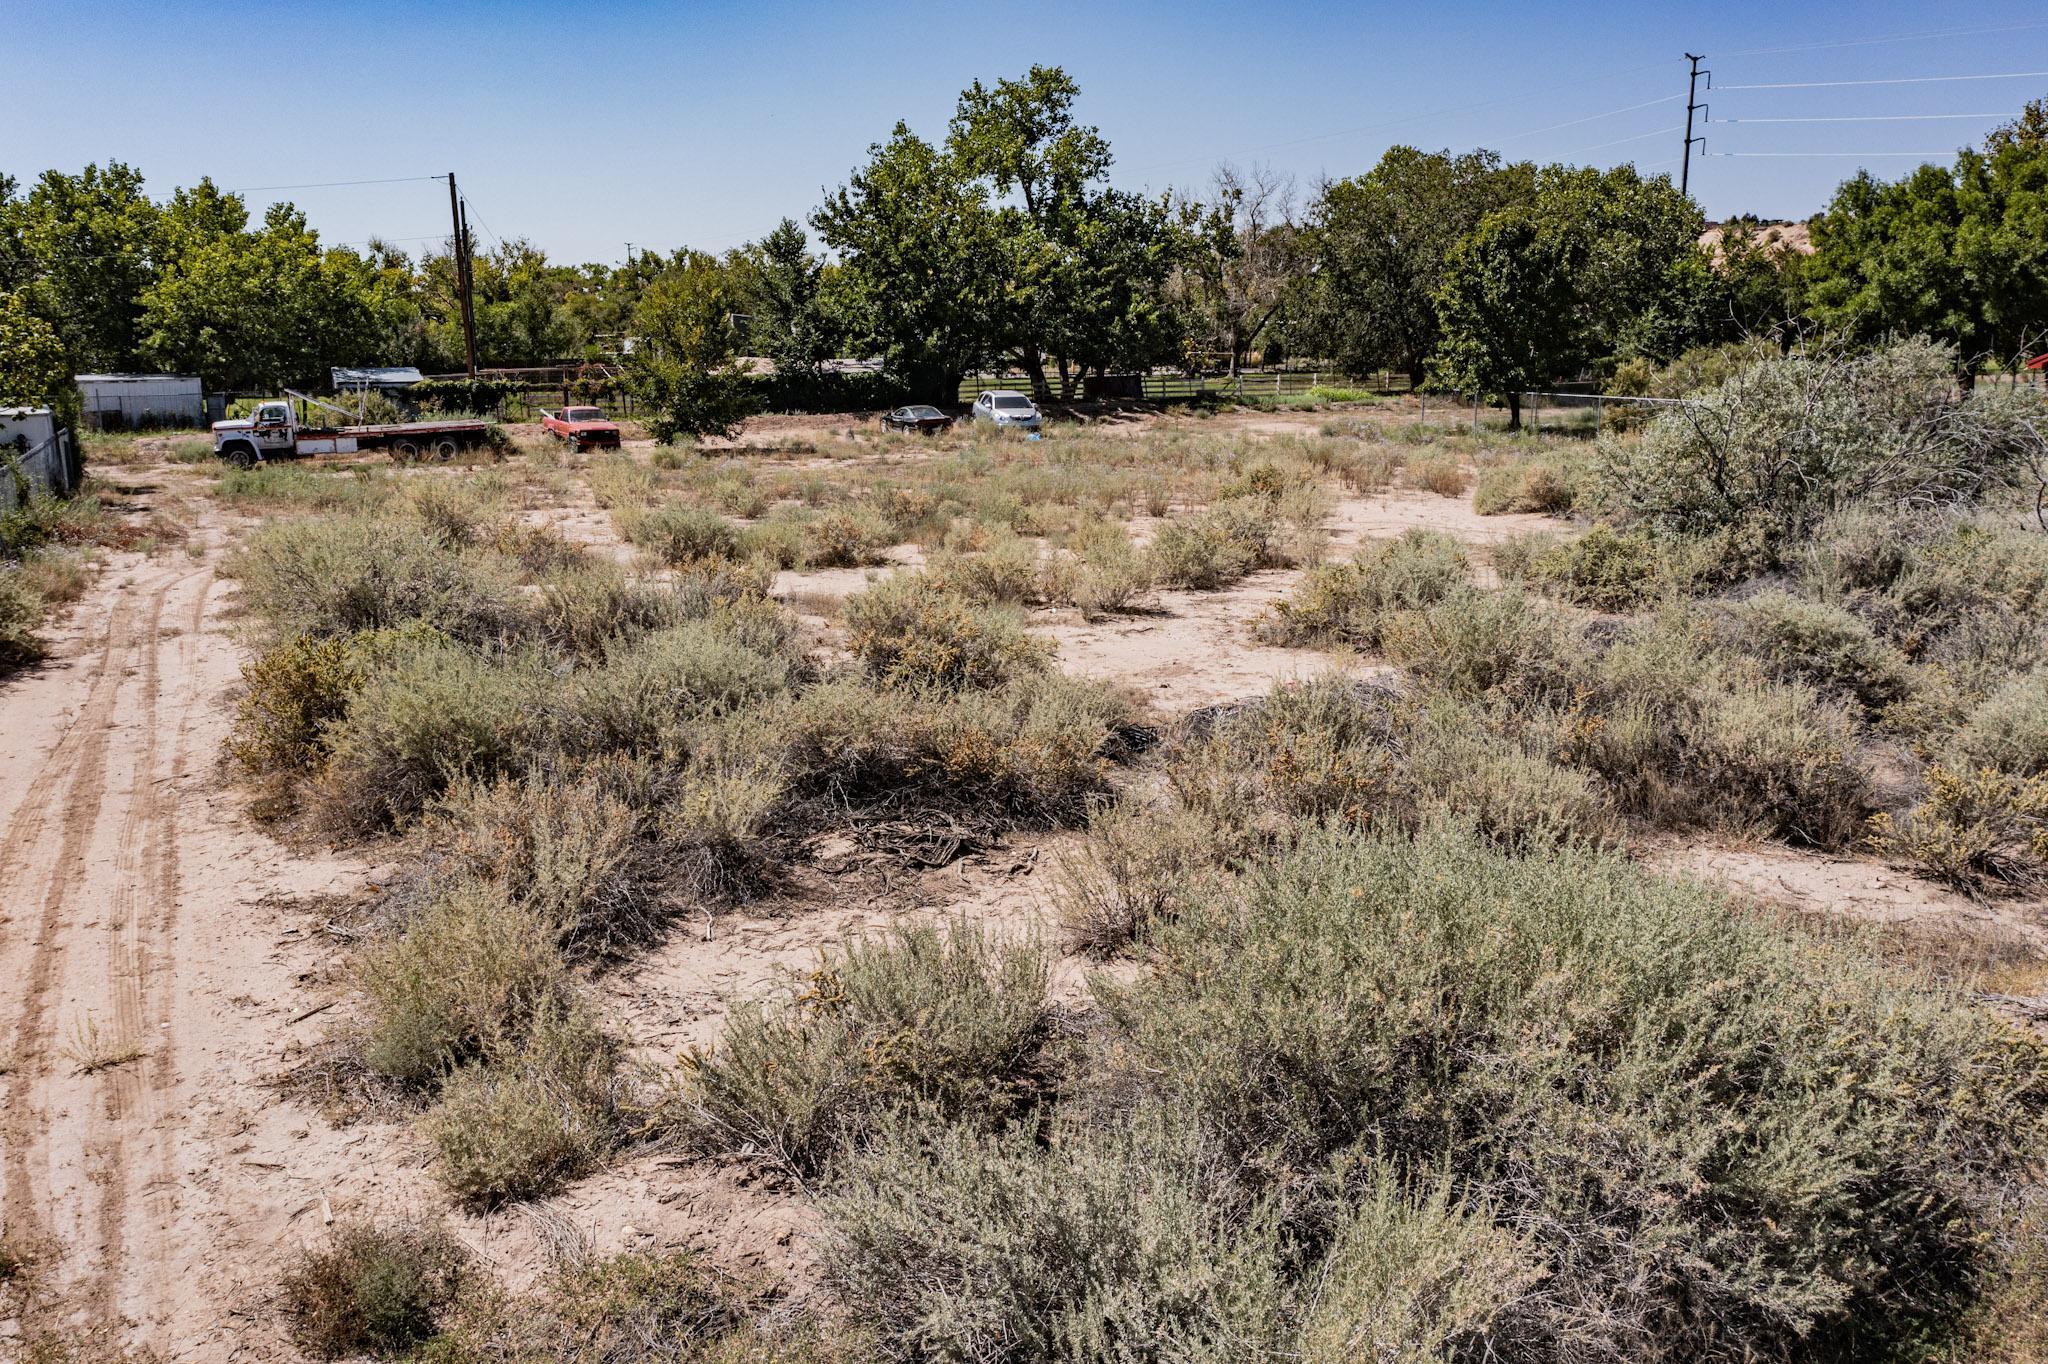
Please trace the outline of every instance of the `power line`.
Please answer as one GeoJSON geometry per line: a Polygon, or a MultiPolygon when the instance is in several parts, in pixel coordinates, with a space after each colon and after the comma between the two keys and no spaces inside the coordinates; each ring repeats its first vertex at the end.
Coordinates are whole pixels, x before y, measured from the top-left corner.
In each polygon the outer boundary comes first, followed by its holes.
{"type": "Polygon", "coordinates": [[[243,187],[223,190],[224,193],[247,194],[318,188],[348,187],[441,180],[447,178],[442,175],[398,177],[337,182],[319,182],[296,184],[243,187]]]}
{"type": "Polygon", "coordinates": [[[1670,95],[1593,115],[1519,133],[1512,134],[1498,141],[1504,143],[1580,125],[1678,100],[1682,96],[1670,95]]]}
{"type": "Polygon", "coordinates": [[[1724,55],[1735,57],[1829,50],[1951,37],[2007,33],[2048,28],[2048,21],[2001,26],[1930,31],[1842,41],[1734,51],[1724,55]]]}
{"type": "Polygon", "coordinates": [[[1827,88],[2013,79],[2047,77],[2048,71],[2023,71],[2023,72],[1830,81],[1765,83],[1726,85],[1714,88],[1725,91],[1748,90],[1827,88]]]}
{"type": "Polygon", "coordinates": [[[1711,119],[1707,121],[1718,125],[1735,124],[1774,124],[1841,123],[1883,121],[1974,120],[2004,118],[2011,116],[2009,111],[2001,113],[1952,113],[1854,116],[1816,116],[1711,119]]]}
{"type": "Polygon", "coordinates": [[[1954,148],[1929,151],[1852,152],[1808,151],[1774,152],[1708,152],[1703,155],[1721,158],[1802,158],[1843,157],[1866,158],[1919,157],[1946,157],[1953,154],[1954,148]]]}
{"type": "Polygon", "coordinates": [[[1683,131],[1684,124],[1675,124],[1669,127],[1657,129],[1650,132],[1574,149],[1560,154],[1565,157],[1575,156],[1587,152],[1644,140],[1665,135],[1672,131],[1683,131]]]}

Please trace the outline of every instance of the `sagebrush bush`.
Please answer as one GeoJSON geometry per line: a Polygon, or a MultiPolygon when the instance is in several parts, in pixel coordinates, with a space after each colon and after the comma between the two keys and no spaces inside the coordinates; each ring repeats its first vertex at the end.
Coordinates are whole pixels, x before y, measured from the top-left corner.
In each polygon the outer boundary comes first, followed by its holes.
{"type": "Polygon", "coordinates": [[[1544,1274],[1520,1305],[1518,1358],[1855,1357],[1949,1321],[1967,1301],[2003,1185],[2039,1156],[2048,1073],[2039,1049],[1991,1017],[1919,982],[1896,979],[1855,945],[1814,940],[1794,925],[1746,919],[1706,888],[1652,879],[1619,857],[1579,850],[1506,857],[1470,834],[1439,828],[1414,839],[1322,831],[1191,906],[1154,934],[1157,969],[1124,986],[1096,982],[1107,1013],[1104,1086],[1193,1125],[1268,1196],[1310,1200],[1328,1163],[1354,1152],[1448,1179],[1459,1202],[1526,1241],[1544,1274]]]}
{"type": "Polygon", "coordinates": [[[577,752],[652,751],[665,734],[684,721],[731,713],[788,690],[796,673],[795,661],[783,653],[757,650],[715,618],[705,618],[651,632],[611,650],[601,666],[580,671],[561,702],[561,742],[577,752]]]}
{"type": "Polygon", "coordinates": [[[537,631],[548,643],[576,657],[591,658],[601,656],[609,646],[676,623],[684,617],[681,604],[674,592],[630,579],[620,567],[602,560],[586,559],[556,566],[541,576],[533,616],[537,631]]]}
{"type": "Polygon", "coordinates": [[[1588,646],[1578,626],[1562,610],[1514,590],[1488,591],[1460,587],[1426,609],[1394,614],[1381,627],[1382,648],[1388,656],[1425,680],[1457,697],[1494,696],[1521,703],[1570,694],[1579,661],[1588,646]]]}
{"type": "Polygon", "coordinates": [[[1801,681],[1830,696],[1847,696],[1874,712],[1903,699],[1911,686],[1907,661],[1897,649],[1877,637],[1866,621],[1843,609],[1773,589],[1730,607],[1728,633],[1730,645],[1760,662],[1768,674],[1782,681],[1801,681]]]}
{"type": "Polygon", "coordinates": [[[567,1000],[570,982],[558,943],[559,929],[501,887],[478,881],[457,880],[446,886],[398,933],[369,945],[354,963],[354,975],[366,1004],[359,1046],[363,1062],[372,1072],[411,1086],[430,1086],[460,1064],[517,1050],[538,1010],[567,1000]]]}
{"type": "Polygon", "coordinates": [[[677,566],[733,557],[739,547],[739,527],[715,513],[682,502],[665,502],[653,508],[632,508],[619,514],[620,528],[626,539],[668,565],[677,566]]]}
{"type": "Polygon", "coordinates": [[[894,685],[956,689],[994,687],[1048,667],[1052,645],[1025,632],[1021,620],[1013,613],[974,604],[925,573],[902,573],[876,582],[846,601],[845,616],[851,649],[871,678],[894,685]]]}
{"type": "Polygon", "coordinates": [[[1311,568],[1287,599],[1277,603],[1256,626],[1260,636],[1285,645],[1312,646],[1342,643],[1369,650],[1379,647],[1381,626],[1392,613],[1434,605],[1468,580],[1469,563],[1462,547],[1448,535],[1414,527],[1395,539],[1371,543],[1360,549],[1350,564],[1322,564],[1311,568]]]}
{"type": "Polygon", "coordinates": [[[618,1062],[614,1045],[587,1015],[571,1003],[542,1002],[516,1045],[498,1049],[488,1062],[457,1069],[444,1080],[439,1101],[423,1120],[424,1132],[438,1155],[437,1178],[459,1201],[488,1208],[509,1200],[542,1196],[591,1168],[616,1141],[618,1120],[618,1062]]]}
{"type": "Polygon", "coordinates": [[[706,1364],[766,1364],[779,1359],[792,1364],[813,1359],[805,1333],[791,1331],[788,1339],[761,1331],[754,1320],[766,1303],[760,1286],[717,1270],[701,1252],[675,1250],[565,1256],[531,1289],[519,1295],[484,1293],[466,1297],[436,1345],[435,1363],[460,1364],[672,1364],[680,1360],[706,1364]]]}
{"type": "Polygon", "coordinates": [[[886,1121],[821,1202],[832,1233],[824,1245],[827,1275],[839,1294],[879,1327],[874,1347],[885,1360],[1004,1360],[1027,1364],[1074,1360],[1183,1360],[1198,1364],[1285,1357],[1288,1341],[1277,1220],[1271,1207],[1240,1209],[1217,1197],[1216,1180],[1191,1142],[1158,1126],[1063,1124],[1049,1146],[1024,1129],[1005,1134],[896,1117],[886,1121]]]}
{"type": "Polygon", "coordinates": [[[251,536],[227,561],[226,571],[240,580],[242,602],[269,625],[276,638],[335,637],[420,622],[452,637],[476,643],[496,642],[517,635],[524,621],[515,566],[493,554],[452,545],[422,523],[407,517],[356,514],[266,525],[251,536]]]}
{"type": "Polygon", "coordinates": [[[456,780],[490,778],[522,769],[550,726],[545,701],[552,677],[545,658],[529,655],[489,657],[452,643],[426,643],[403,648],[357,690],[341,718],[323,730],[331,755],[314,788],[315,812],[330,827],[347,832],[406,827],[456,780]]]}
{"type": "Polygon", "coordinates": [[[1041,569],[1041,592],[1048,601],[1073,607],[1087,620],[1132,609],[1154,585],[1153,565],[1121,525],[1108,521],[1092,521],[1077,528],[1063,549],[1055,553],[1041,569]]]}
{"type": "Polygon", "coordinates": [[[1154,808],[1127,802],[1103,805],[1091,815],[1087,840],[1077,849],[1064,852],[1056,864],[1055,909],[1071,944],[1096,957],[1113,956],[1146,937],[1155,923],[1173,917],[1195,882],[1209,870],[1226,864],[1246,841],[1244,832],[1223,827],[1205,814],[1177,802],[1154,808]]]}
{"type": "Polygon", "coordinates": [[[2048,669],[2040,669],[2004,682],[1971,712],[1954,737],[1954,750],[1969,763],[2021,777],[2048,776],[2048,669]]]}
{"type": "Polygon", "coordinates": [[[470,1256],[460,1243],[439,1226],[422,1223],[382,1225],[345,1221],[334,1227],[329,1247],[307,1252],[285,1273],[279,1285],[285,1315],[294,1344],[316,1358],[337,1359],[365,1354],[387,1357],[403,1354],[433,1337],[471,1276],[470,1256]]]}
{"type": "Polygon", "coordinates": [[[687,1057],[671,1112],[683,1139],[700,1150],[765,1158],[806,1176],[817,1174],[861,1141],[889,1109],[916,1104],[946,1117],[994,1127],[1022,1116],[1036,1103],[1045,1080],[1042,1053],[1050,1038],[1047,951],[1037,942],[1000,943],[971,922],[958,919],[942,930],[928,925],[902,927],[850,941],[830,954],[784,999],[739,1004],[729,1015],[716,1048],[687,1057]]]}
{"type": "Polygon", "coordinates": [[[1578,482],[1582,474],[1578,466],[1556,457],[1530,457],[1488,467],[1479,474],[1473,495],[1473,508],[1477,514],[1541,513],[1559,516],[1572,510],[1578,498],[1578,482]]]}
{"type": "Polygon", "coordinates": [[[1667,586],[1682,583],[1682,573],[1675,573],[1669,551],[1642,532],[1617,530],[1598,524],[1581,537],[1524,543],[1530,551],[1524,555],[1496,554],[1495,563],[1503,576],[1525,580],[1572,602],[1605,611],[1624,611],[1644,604],[1667,586]]]}
{"type": "Polygon", "coordinates": [[[44,605],[39,595],[30,588],[26,574],[19,566],[0,563],[0,669],[10,668],[34,661],[42,656],[43,646],[36,633],[44,617],[44,605]]]}
{"type": "Polygon", "coordinates": [[[991,534],[978,528],[966,534],[949,533],[943,545],[927,561],[926,573],[943,589],[978,605],[1002,604],[1017,605],[1029,603],[1040,595],[1039,553],[1036,543],[1007,530],[991,534]]]}
{"type": "Polygon", "coordinates": [[[1966,889],[2033,886],[2048,876],[2048,775],[2022,777],[1988,767],[1954,769],[1935,762],[1926,770],[1927,796],[1903,814],[1879,813],[1871,818],[1869,836],[1873,849],[1966,889]]]}
{"type": "Polygon", "coordinates": [[[1260,495],[1245,495],[1222,501],[1195,516],[1170,519],[1159,525],[1145,552],[1155,578],[1165,586],[1196,590],[1213,590],[1230,585],[1255,569],[1293,562],[1282,551],[1281,542],[1286,530],[1276,501],[1260,495]]]}
{"type": "Polygon", "coordinates": [[[328,750],[327,730],[345,715],[349,704],[378,668],[385,666],[408,648],[446,641],[436,629],[416,621],[401,627],[329,638],[298,637],[273,646],[243,666],[243,690],[227,749],[251,774],[307,777],[322,767],[328,750]]]}

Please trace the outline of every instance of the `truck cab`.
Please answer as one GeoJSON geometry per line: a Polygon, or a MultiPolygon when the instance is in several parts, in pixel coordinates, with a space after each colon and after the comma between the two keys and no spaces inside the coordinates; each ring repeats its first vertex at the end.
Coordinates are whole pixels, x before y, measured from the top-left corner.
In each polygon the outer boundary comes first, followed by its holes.
{"type": "Polygon", "coordinates": [[[272,455],[296,453],[296,423],[290,402],[279,400],[259,403],[250,417],[213,423],[211,427],[216,455],[227,463],[248,467],[272,455]]]}

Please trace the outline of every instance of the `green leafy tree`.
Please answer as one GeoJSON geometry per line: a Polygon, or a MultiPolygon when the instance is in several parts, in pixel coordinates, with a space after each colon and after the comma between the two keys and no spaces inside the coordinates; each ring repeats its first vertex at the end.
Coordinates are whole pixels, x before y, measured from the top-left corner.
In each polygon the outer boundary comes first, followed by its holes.
{"type": "MultiPolygon", "coordinates": [[[[1264,167],[1240,168],[1227,164],[1218,168],[1207,200],[1183,205],[1188,234],[1185,258],[1173,281],[1173,300],[1201,330],[1193,349],[1213,348],[1225,355],[1229,374],[1238,374],[1260,335],[1279,316],[1305,263],[1307,240],[1295,221],[1292,181],[1264,167]]],[[[1187,367],[1194,370],[1201,358],[1190,353],[1187,367]]]]}
{"type": "Polygon", "coordinates": [[[1582,364],[1587,331],[1577,314],[1578,282],[1590,256],[1584,234],[1558,224],[1541,222],[1528,208],[1510,208],[1491,215],[1451,253],[1436,300],[1443,333],[1430,365],[1432,380],[1439,387],[1505,397],[1510,409],[1510,429],[1520,428],[1520,391],[1554,382],[1582,364]]]}
{"type": "Polygon", "coordinates": [[[629,364],[629,382],[654,413],[648,425],[657,441],[668,445],[679,438],[735,434],[755,409],[745,372],[736,361],[733,316],[745,299],[731,265],[702,252],[678,251],[665,270],[643,290],[633,321],[639,341],[629,364]]]}
{"type": "MultiPolygon", "coordinates": [[[[212,387],[272,391],[281,386],[310,387],[324,382],[330,366],[379,361],[380,273],[374,263],[344,248],[323,249],[301,211],[286,203],[270,207],[259,230],[222,230],[191,245],[141,295],[142,358],[159,367],[198,374],[212,387]]],[[[237,216],[225,210],[214,219],[223,228],[237,216]]]]}
{"type": "Polygon", "coordinates": [[[63,347],[54,328],[30,310],[26,299],[19,291],[0,294],[0,405],[39,406],[58,402],[72,387],[63,347]]]}
{"type": "Polygon", "coordinates": [[[1010,255],[1004,250],[1000,227],[979,185],[950,157],[899,123],[887,142],[870,147],[870,160],[816,210],[811,223],[842,263],[830,290],[834,305],[847,322],[851,344],[880,352],[886,371],[922,401],[955,402],[963,375],[1003,353],[1008,336],[1010,255]]]}
{"type": "Polygon", "coordinates": [[[1719,338],[1726,303],[1709,255],[1699,242],[1706,226],[1702,210],[1664,175],[1645,177],[1627,163],[1607,170],[1552,165],[1538,171],[1530,211],[1553,235],[1574,235],[1585,249],[1575,284],[1577,314],[1587,331],[1583,344],[1588,358],[1603,369],[1637,355],[1664,363],[1696,343],[1719,338]]]}
{"type": "Polygon", "coordinates": [[[2048,144],[2048,96],[2028,102],[2017,117],[1993,130],[1986,138],[1985,151],[1993,156],[2009,148],[2039,148],[2048,144]]]}
{"type": "Polygon", "coordinates": [[[1482,150],[1460,155],[1399,146],[1389,149],[1367,175],[1326,183],[1308,213],[1303,297],[1296,301],[1304,335],[1295,339],[1355,374],[1386,366],[1406,372],[1419,385],[1427,358],[1436,350],[1441,329],[1435,301],[1451,251],[1488,213],[1533,199],[1535,168],[1529,163],[1504,164],[1497,153],[1482,150]]]}
{"type": "Polygon", "coordinates": [[[142,174],[119,162],[109,162],[105,168],[90,164],[75,176],[47,170],[25,196],[3,202],[11,223],[7,231],[27,258],[29,278],[25,284],[30,307],[56,330],[76,370],[119,370],[136,366],[143,334],[141,297],[160,274],[162,211],[144,195],[142,174]]]}
{"type": "Polygon", "coordinates": [[[811,380],[837,349],[837,328],[827,305],[824,287],[826,266],[810,252],[807,235],[796,221],[784,218],[765,238],[745,249],[752,344],[760,354],[774,362],[777,372],[811,380]]]}
{"type": "Polygon", "coordinates": [[[1809,311],[1817,322],[1863,340],[1917,333],[1948,342],[1959,355],[1958,381],[1967,388],[1986,359],[2010,361],[2037,341],[2048,313],[2048,144],[2014,135],[1988,154],[1964,149],[1951,168],[1925,164],[1894,183],[1883,182],[1865,172],[1844,183],[1812,227],[1814,254],[1807,266],[1809,311]]]}

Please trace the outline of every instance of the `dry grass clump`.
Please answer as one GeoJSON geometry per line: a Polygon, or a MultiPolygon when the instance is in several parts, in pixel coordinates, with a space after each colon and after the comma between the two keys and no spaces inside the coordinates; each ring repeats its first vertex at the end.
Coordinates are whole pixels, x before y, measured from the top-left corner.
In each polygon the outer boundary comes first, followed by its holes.
{"type": "Polygon", "coordinates": [[[1869,837],[1873,849],[1965,889],[2024,889],[2048,880],[2048,776],[2020,776],[1988,766],[1949,768],[1938,761],[1926,769],[1926,796],[1903,813],[1881,812],[1872,818],[1869,837]]]}
{"type": "Polygon", "coordinates": [[[1969,762],[2022,777],[2048,776],[2048,669],[2039,668],[2004,682],[1971,711],[1958,730],[1952,743],[1956,752],[1969,762]]]}
{"type": "Polygon", "coordinates": [[[949,588],[942,579],[923,573],[903,573],[878,581],[846,602],[845,617],[852,651],[870,677],[890,685],[955,689],[994,687],[1049,667],[1051,644],[1026,633],[1016,613],[979,605],[949,588]]]}
{"type": "Polygon", "coordinates": [[[1793,596],[1782,590],[1771,590],[1729,607],[1726,630],[1730,647],[1758,661],[1769,675],[1780,681],[1804,682],[1826,695],[1851,698],[1873,713],[1904,699],[1912,686],[1907,661],[1899,649],[1880,639],[1865,620],[1841,608],[1793,596]]]}
{"type": "Polygon", "coordinates": [[[1650,879],[1617,858],[1568,849],[1515,859],[1463,834],[1430,831],[1416,840],[1320,833],[1184,913],[1156,937],[1159,970],[1107,993],[1109,1083],[1197,1128],[1257,1190],[1291,1203],[1315,1227],[1350,1170],[1402,1172],[1407,1198],[1445,1178],[1462,1211],[1515,1234],[1530,1267],[1490,1328],[1493,1347],[1525,1358],[1638,1357],[1720,1349],[1855,1356],[1863,1345],[1950,1319],[1967,1303],[2001,1189],[2039,1150],[2046,1072],[2037,1050],[1987,1016],[1882,970],[1854,949],[1814,942],[1784,925],[1746,921],[1699,887],[1650,879]]]}
{"type": "Polygon", "coordinates": [[[1361,548],[1349,564],[1323,564],[1312,567],[1292,593],[1254,626],[1258,634],[1271,642],[1299,647],[1344,644],[1367,651],[1379,647],[1381,627],[1392,613],[1433,605],[1469,579],[1469,564],[1463,548],[1450,536],[1415,527],[1396,539],[1371,543],[1361,548]]]}
{"type": "Polygon", "coordinates": [[[229,559],[226,570],[240,580],[243,604],[266,621],[276,638],[331,637],[422,622],[456,638],[479,643],[498,642],[515,635],[522,621],[517,568],[498,556],[454,544],[420,520],[382,515],[353,514],[270,524],[255,533],[229,559]]]}
{"type": "Polygon", "coordinates": [[[0,563],[0,669],[10,669],[39,659],[43,653],[43,646],[36,633],[45,616],[45,604],[41,594],[33,590],[28,574],[21,566],[0,563]]]}
{"type": "Polygon", "coordinates": [[[718,514],[679,502],[665,502],[653,508],[630,508],[617,516],[621,532],[629,542],[647,551],[661,562],[673,567],[704,561],[733,558],[740,544],[740,528],[718,514]]]}
{"type": "Polygon", "coordinates": [[[339,1359],[367,1354],[383,1358],[404,1355],[433,1338],[473,1276],[470,1257],[460,1243],[439,1226],[423,1223],[374,1224],[345,1222],[335,1226],[329,1247],[305,1253],[279,1283],[284,1313],[295,1345],[316,1358],[339,1359]]]}
{"type": "Polygon", "coordinates": [[[1001,944],[964,919],[941,930],[928,926],[904,927],[850,942],[828,956],[783,1000],[739,1005],[729,1016],[717,1047],[687,1057],[668,1117],[684,1141],[701,1151],[762,1157],[807,1178],[819,1173],[860,1143],[889,1109],[911,1104],[942,1118],[992,1127],[1020,1118],[1037,1102],[1046,1080],[1043,1053],[1051,1037],[1052,1016],[1046,997],[1050,956],[1035,942],[1001,944]]]}
{"type": "Polygon", "coordinates": [[[1488,466],[1479,473],[1473,493],[1473,510],[1480,515],[1523,513],[1562,515],[1571,512],[1579,499],[1586,474],[1580,462],[1553,452],[1545,455],[1516,458],[1488,466]]]}
{"type": "Polygon", "coordinates": [[[1150,593],[1155,581],[1154,565],[1118,523],[1098,519],[1080,525],[1042,567],[1040,589],[1046,601],[1075,608],[1089,621],[1133,609],[1150,593]]]}
{"type": "Polygon", "coordinates": [[[1567,601],[1602,611],[1624,611],[1638,608],[1669,592],[1682,590],[1690,577],[1685,553],[1677,547],[1661,543],[1642,531],[1617,531],[1607,525],[1597,525],[1583,535],[1567,539],[1539,533],[1511,537],[1494,549],[1493,562],[1504,580],[1527,582],[1567,601]]]}
{"type": "Polygon", "coordinates": [[[1426,454],[1420,458],[1410,456],[1402,472],[1411,486],[1446,497],[1463,497],[1471,483],[1471,476],[1461,460],[1452,452],[1426,454]]]}

